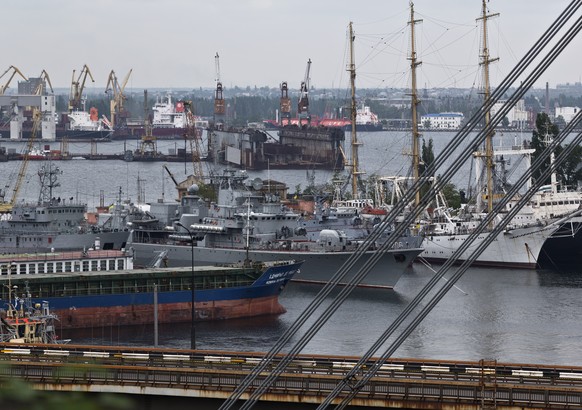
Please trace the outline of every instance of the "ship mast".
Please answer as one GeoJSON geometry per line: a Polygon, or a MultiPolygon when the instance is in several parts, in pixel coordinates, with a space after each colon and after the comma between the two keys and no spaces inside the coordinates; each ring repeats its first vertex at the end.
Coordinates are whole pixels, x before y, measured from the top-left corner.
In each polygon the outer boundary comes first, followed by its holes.
{"type": "MultiPolygon", "coordinates": [[[[484,104],[487,106],[489,102],[490,98],[489,64],[499,59],[497,58],[491,59],[489,54],[488,41],[487,22],[489,18],[500,15],[498,13],[494,14],[487,14],[486,0],[482,0],[482,17],[478,18],[477,21],[482,20],[483,24],[481,60],[480,64],[483,66],[484,104]]],[[[486,135],[485,142],[485,153],[487,185],[487,213],[492,212],[493,206],[493,173],[494,169],[493,154],[493,144],[492,140],[494,135],[493,131],[489,130],[486,135]]],[[[490,110],[485,111],[485,129],[490,125],[490,110]]],[[[478,201],[479,209],[482,209],[482,202],[481,198],[482,190],[479,190],[478,201]]],[[[484,155],[480,152],[479,157],[484,155]]]]}
{"type": "MultiPolygon", "coordinates": [[[[552,142],[554,138],[550,134],[550,123],[545,123],[546,132],[543,141],[547,148],[552,142]]],[[[557,176],[555,170],[551,172],[551,191],[553,194],[557,194],[557,176]]],[[[555,154],[552,149],[550,156],[550,167],[552,170],[555,160],[555,154]]]]}
{"type": "Polygon", "coordinates": [[[359,145],[363,145],[357,141],[356,122],[357,112],[355,83],[356,75],[354,53],[354,48],[353,43],[355,38],[353,30],[353,23],[349,22],[350,52],[350,63],[347,71],[350,72],[351,96],[351,134],[352,156],[352,191],[353,199],[359,199],[358,181],[359,177],[363,172],[359,171],[358,150],[359,145]]]}
{"type": "MultiPolygon", "coordinates": [[[[415,48],[415,24],[423,20],[414,20],[414,5],[412,1],[410,3],[410,19],[409,23],[411,27],[411,52],[409,60],[411,61],[411,98],[412,132],[412,154],[413,178],[415,182],[419,179],[420,162],[419,149],[419,142],[420,134],[418,130],[418,117],[417,108],[420,103],[417,93],[416,76],[416,67],[422,63],[417,61],[417,59],[415,48]]],[[[417,207],[420,202],[420,192],[418,189],[415,194],[415,204],[417,207]]]]}

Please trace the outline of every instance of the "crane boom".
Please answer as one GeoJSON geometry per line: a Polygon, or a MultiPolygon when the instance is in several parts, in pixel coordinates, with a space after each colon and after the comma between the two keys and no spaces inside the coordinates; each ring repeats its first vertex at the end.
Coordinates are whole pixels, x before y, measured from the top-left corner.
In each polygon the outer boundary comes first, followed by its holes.
{"type": "Polygon", "coordinates": [[[177,188],[179,185],[179,184],[175,178],[173,174],[165,164],[164,163],[163,167],[166,171],[174,183],[177,188]]]}
{"type": "Polygon", "coordinates": [[[224,116],[225,112],[225,103],[223,95],[223,88],[222,84],[220,80],[220,72],[219,55],[220,54],[216,53],[215,58],[216,80],[216,85],[214,105],[215,122],[219,122],[217,120],[224,116]]]}
{"type": "Polygon", "coordinates": [[[9,201],[0,203],[0,213],[6,213],[11,211],[16,201],[26,173],[29,160],[29,156],[35,142],[37,130],[39,128],[42,118],[41,113],[36,107],[33,111],[33,122],[31,134],[28,140],[24,151],[19,171],[14,184],[11,197],[9,201]]]}
{"type": "Polygon", "coordinates": [[[130,69],[123,82],[120,84],[113,69],[112,72],[111,70],[106,87],[105,92],[107,95],[110,91],[113,93],[112,97],[110,101],[110,111],[111,123],[115,129],[119,125],[119,121],[118,117],[123,115],[124,111],[123,105],[126,98],[124,94],[124,90],[127,83],[132,72],[132,69],[130,69]]]}
{"type": "Polygon", "coordinates": [[[16,74],[19,74],[24,80],[28,80],[26,76],[16,67],[12,65],[1,75],[0,74],[0,78],[4,77],[11,69],[12,73],[5,84],[4,85],[0,85],[0,95],[4,95],[4,94],[10,83],[16,74]]]}
{"type": "Polygon", "coordinates": [[[45,86],[44,82],[45,80],[48,84],[52,93],[54,93],[54,91],[48,73],[43,69],[39,77],[40,80],[35,90],[34,94],[37,95],[43,95],[43,94],[45,90],[45,86]]]}
{"type": "Polygon", "coordinates": [[[280,106],[281,115],[280,120],[280,125],[288,125],[290,121],[291,113],[291,101],[288,95],[288,86],[287,82],[282,82],[280,89],[281,89],[280,106]]]}
{"type": "Polygon", "coordinates": [[[77,110],[81,108],[82,95],[87,77],[88,75],[92,82],[96,82],[95,81],[90,71],[89,67],[85,64],[76,80],[75,77],[75,69],[73,72],[69,102],[69,111],[77,110]]]}
{"type": "Polygon", "coordinates": [[[298,105],[298,113],[299,125],[303,124],[302,123],[303,119],[307,119],[307,123],[310,123],[309,106],[309,100],[308,98],[310,78],[309,77],[310,73],[311,59],[308,59],[304,80],[301,83],[299,100],[298,105]]]}
{"type": "Polygon", "coordinates": [[[184,138],[189,139],[192,157],[193,167],[193,174],[196,180],[202,183],[204,175],[203,174],[201,159],[201,148],[195,125],[195,120],[193,112],[193,106],[192,101],[182,101],[186,114],[186,131],[184,138]]]}

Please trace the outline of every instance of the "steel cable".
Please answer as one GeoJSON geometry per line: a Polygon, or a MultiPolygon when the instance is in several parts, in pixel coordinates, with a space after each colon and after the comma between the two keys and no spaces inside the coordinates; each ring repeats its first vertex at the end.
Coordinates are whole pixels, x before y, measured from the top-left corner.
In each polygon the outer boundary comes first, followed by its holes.
{"type": "MultiPolygon", "coordinates": [[[[404,337],[400,337],[391,345],[389,350],[381,356],[365,374],[355,388],[348,380],[353,381],[353,378],[371,358],[429,293],[440,281],[458,258],[471,244],[468,240],[463,243],[455,253],[439,270],[378,339],[346,375],[343,383],[339,384],[334,390],[320,405],[317,409],[324,409],[339,395],[344,387],[349,387],[349,394],[336,409],[340,409],[346,407],[344,403],[348,403],[374,374],[397,349],[403,343],[405,339],[436,304],[466,271],[476,259],[490,244],[521,209],[523,205],[527,203],[559,163],[567,158],[578,143],[582,141],[582,132],[558,155],[554,164],[546,169],[538,179],[502,219],[488,236],[462,264],[455,273],[438,292],[423,310],[405,330],[404,337]]],[[[501,211],[519,190],[531,177],[535,171],[541,169],[545,160],[582,120],[582,112],[579,112],[557,138],[552,141],[536,159],[532,165],[520,178],[504,198],[496,204],[493,212],[487,216],[475,230],[475,235],[481,234],[497,213],[501,211]]]]}
{"type": "MultiPolygon", "coordinates": [[[[230,408],[255,379],[266,367],[275,354],[279,352],[311,315],[321,304],[340,280],[345,276],[363,254],[367,248],[377,240],[382,233],[382,229],[390,225],[403,210],[414,194],[416,188],[428,181],[429,176],[440,167],[456,147],[459,142],[455,139],[449,143],[443,152],[425,172],[421,178],[407,192],[404,199],[399,202],[391,213],[384,218],[379,228],[375,230],[361,248],[353,254],[318,294],[314,300],[306,309],[291,327],[285,332],[259,365],[253,370],[220,408],[225,409],[230,408]]],[[[580,6],[581,0],[573,1],[538,41],[496,90],[492,95],[490,100],[469,120],[469,126],[464,127],[457,136],[461,140],[465,138],[495,101],[506,92],[509,87],[557,33],[565,23],[580,6]]],[[[493,118],[490,126],[483,130],[463,152],[458,161],[450,167],[445,177],[440,179],[441,186],[437,182],[431,191],[438,189],[456,172],[462,163],[470,153],[469,149],[482,141],[482,137],[505,116],[511,107],[509,100],[504,109],[500,110],[493,118]]],[[[349,284],[336,299],[342,303],[356,285],[367,273],[369,268],[374,266],[381,255],[379,251],[360,270],[349,284]]],[[[267,386],[277,377],[292,358],[295,351],[300,351],[305,345],[298,344],[286,357],[277,367],[258,389],[254,391],[251,397],[259,397],[264,391],[263,386],[267,386]]],[[[415,211],[410,213],[405,222],[396,228],[385,243],[381,250],[387,250],[406,228],[406,224],[412,222],[421,209],[420,205],[415,211]]],[[[537,77],[533,80],[527,82],[527,88],[520,86],[520,92],[516,92],[511,100],[514,104],[517,99],[522,97],[525,92],[561,51],[554,53],[550,61],[538,71],[537,77]]],[[[324,322],[319,318],[316,323],[320,328],[324,322]]],[[[245,404],[250,406],[253,402],[250,397],[245,404]]],[[[314,333],[310,331],[309,336],[314,333]]]]}

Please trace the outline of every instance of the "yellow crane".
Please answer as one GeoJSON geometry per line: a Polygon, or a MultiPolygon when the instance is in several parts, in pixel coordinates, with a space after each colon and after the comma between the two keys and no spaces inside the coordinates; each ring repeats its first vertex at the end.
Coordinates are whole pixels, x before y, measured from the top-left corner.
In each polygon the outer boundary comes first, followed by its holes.
{"type": "Polygon", "coordinates": [[[189,140],[192,157],[193,167],[193,176],[199,183],[203,183],[203,173],[201,159],[201,148],[195,124],[195,118],[193,112],[193,106],[192,101],[182,101],[186,115],[186,130],[184,136],[184,138],[189,140]]]}
{"type": "Polygon", "coordinates": [[[3,77],[12,70],[12,72],[10,76],[4,85],[0,85],[0,95],[4,95],[4,94],[10,83],[16,74],[19,74],[24,80],[28,80],[26,76],[16,67],[12,65],[1,75],[0,74],[0,79],[3,77]]]}
{"type": "Polygon", "coordinates": [[[50,88],[51,92],[54,93],[54,91],[48,73],[43,69],[40,75],[39,76],[39,82],[36,88],[35,87],[34,95],[43,95],[45,91],[45,80],[46,82],[50,88]]]}
{"type": "MultiPolygon", "coordinates": [[[[16,202],[20,188],[25,177],[29,160],[29,155],[34,145],[36,137],[36,132],[40,125],[42,117],[40,111],[35,107],[33,110],[33,123],[32,130],[22,157],[20,168],[12,189],[12,194],[10,200],[6,202],[4,201],[5,191],[0,190],[0,213],[9,213],[16,202]]],[[[6,188],[10,187],[7,183],[6,188]]]]}
{"type": "Polygon", "coordinates": [[[121,84],[119,82],[113,69],[110,73],[105,91],[106,95],[107,93],[112,92],[112,97],[110,101],[110,109],[111,123],[114,129],[118,124],[119,120],[118,117],[121,117],[125,114],[123,104],[127,97],[124,94],[124,90],[128,82],[130,76],[132,72],[131,68],[121,84]]]}
{"type": "Polygon", "coordinates": [[[85,64],[76,80],[75,77],[75,70],[73,70],[71,88],[69,100],[69,107],[68,105],[69,112],[82,108],[82,95],[86,80],[88,75],[93,82],[95,82],[88,66],[85,64]]]}

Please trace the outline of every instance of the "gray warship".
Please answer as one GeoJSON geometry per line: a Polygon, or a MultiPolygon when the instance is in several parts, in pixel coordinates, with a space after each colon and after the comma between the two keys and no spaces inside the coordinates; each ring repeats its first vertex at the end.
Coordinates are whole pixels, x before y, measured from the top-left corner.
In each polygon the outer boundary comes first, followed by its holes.
{"type": "MultiPolygon", "coordinates": [[[[133,226],[127,246],[133,250],[136,265],[146,265],[163,256],[165,266],[190,266],[193,260],[195,265],[242,262],[247,259],[255,261],[266,261],[296,259],[305,261],[300,273],[293,280],[321,283],[327,282],[362,243],[365,238],[352,237],[343,229],[336,229],[345,225],[345,220],[335,218],[339,226],[334,226],[333,219],[323,214],[317,239],[313,239],[313,229],[307,229],[302,216],[286,207],[277,195],[262,191],[263,183],[260,179],[250,180],[246,174],[230,170],[221,176],[218,189],[218,200],[210,204],[198,195],[198,187],[194,184],[178,202],[164,202],[152,203],[148,212],[158,223],[153,224],[140,221],[133,226]]],[[[420,236],[406,235],[396,242],[393,248],[383,254],[380,260],[359,286],[364,286],[392,288],[415,258],[422,252],[420,236]]],[[[364,256],[350,274],[366,261],[364,256]]],[[[373,248],[369,248],[368,256],[377,251],[373,248]]],[[[318,225],[317,221],[311,221],[308,226],[318,225]]]]}
{"type": "Polygon", "coordinates": [[[58,176],[61,172],[58,168],[49,163],[42,166],[38,172],[41,184],[41,190],[38,201],[34,203],[16,203],[12,208],[12,212],[1,215],[0,226],[0,249],[3,254],[37,253],[96,248],[106,250],[118,250],[125,247],[130,232],[120,214],[114,212],[108,220],[99,225],[88,224],[85,217],[87,210],[87,205],[76,202],[73,198],[68,199],[54,198],[52,189],[59,186],[58,176]]]}

